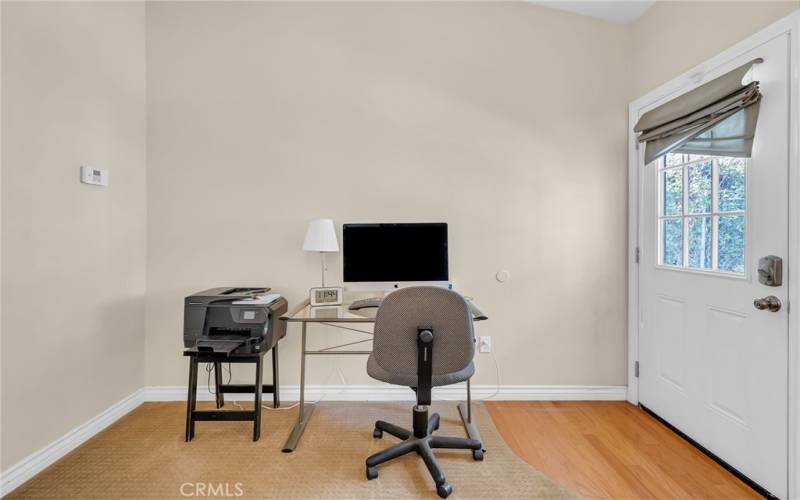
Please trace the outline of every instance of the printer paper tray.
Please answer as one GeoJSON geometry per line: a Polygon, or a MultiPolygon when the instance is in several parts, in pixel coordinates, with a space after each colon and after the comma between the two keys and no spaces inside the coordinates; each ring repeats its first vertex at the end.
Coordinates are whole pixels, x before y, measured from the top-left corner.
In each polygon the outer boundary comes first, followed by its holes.
{"type": "Polygon", "coordinates": [[[201,340],[196,343],[196,350],[199,352],[210,352],[228,354],[245,344],[246,344],[247,340],[201,340]]]}

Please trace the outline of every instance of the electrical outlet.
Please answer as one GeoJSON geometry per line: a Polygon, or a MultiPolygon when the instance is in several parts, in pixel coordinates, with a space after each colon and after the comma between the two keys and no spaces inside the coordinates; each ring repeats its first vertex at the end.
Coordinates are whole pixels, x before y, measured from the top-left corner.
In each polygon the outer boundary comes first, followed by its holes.
{"type": "Polygon", "coordinates": [[[491,336],[479,336],[478,340],[479,352],[483,353],[487,353],[491,352],[491,336]]]}

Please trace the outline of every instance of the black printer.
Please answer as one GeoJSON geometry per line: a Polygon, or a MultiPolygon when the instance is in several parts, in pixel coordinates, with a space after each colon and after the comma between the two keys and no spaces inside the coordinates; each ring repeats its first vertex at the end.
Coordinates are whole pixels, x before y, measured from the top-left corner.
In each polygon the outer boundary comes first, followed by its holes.
{"type": "Polygon", "coordinates": [[[279,318],[287,311],[288,302],[278,294],[269,294],[270,287],[219,287],[193,294],[185,298],[184,315],[184,346],[201,352],[230,353],[235,350],[240,353],[249,352],[264,352],[272,348],[286,334],[286,323],[279,318]]]}

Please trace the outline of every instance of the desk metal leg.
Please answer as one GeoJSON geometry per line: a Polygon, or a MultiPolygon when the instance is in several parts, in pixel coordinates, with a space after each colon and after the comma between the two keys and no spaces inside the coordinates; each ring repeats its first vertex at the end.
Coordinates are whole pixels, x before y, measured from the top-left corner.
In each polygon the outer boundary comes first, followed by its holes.
{"type": "Polygon", "coordinates": [[[223,384],[222,370],[221,366],[221,362],[214,362],[215,383],[215,387],[216,407],[220,408],[224,406],[224,395],[221,389],[223,384]]]}
{"type": "Polygon", "coordinates": [[[306,405],[304,396],[305,380],[306,339],[306,335],[307,323],[303,321],[302,326],[301,349],[301,368],[299,394],[299,410],[298,419],[282,450],[284,452],[291,452],[295,450],[314,409],[314,405],[310,404],[306,405]]]}
{"type": "Polygon", "coordinates": [[[196,357],[191,357],[189,363],[190,364],[189,371],[188,391],[187,398],[187,413],[186,426],[185,441],[190,442],[194,436],[194,429],[195,425],[194,414],[196,407],[196,397],[197,379],[198,363],[196,357]]]}
{"type": "MultiPolygon", "coordinates": [[[[471,402],[471,391],[470,380],[467,380],[467,399],[466,404],[463,402],[459,402],[458,409],[466,432],[469,438],[477,440],[482,442],[476,427],[472,421],[471,402]]],[[[484,447],[481,451],[486,451],[484,447]]],[[[475,453],[473,453],[474,457],[475,453]]]]}

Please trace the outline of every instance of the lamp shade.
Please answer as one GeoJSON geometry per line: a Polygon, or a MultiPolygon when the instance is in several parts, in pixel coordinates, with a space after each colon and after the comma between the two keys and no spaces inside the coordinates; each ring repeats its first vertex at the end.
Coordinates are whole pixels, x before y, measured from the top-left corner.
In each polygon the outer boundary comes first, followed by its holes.
{"type": "Polygon", "coordinates": [[[303,246],[303,249],[307,251],[326,252],[338,252],[339,248],[334,223],[332,219],[318,219],[310,222],[306,234],[303,246]]]}

